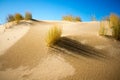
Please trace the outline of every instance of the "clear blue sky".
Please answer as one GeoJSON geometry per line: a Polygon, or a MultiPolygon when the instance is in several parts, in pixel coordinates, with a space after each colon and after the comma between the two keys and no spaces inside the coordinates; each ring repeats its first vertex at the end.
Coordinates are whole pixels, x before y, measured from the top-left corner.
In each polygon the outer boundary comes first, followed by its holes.
{"type": "Polygon", "coordinates": [[[64,15],[68,15],[79,16],[81,17],[83,21],[90,21],[91,17],[91,15],[95,15],[98,20],[102,19],[103,16],[107,16],[111,13],[115,13],[119,15],[120,15],[120,0],[0,0],[0,24],[5,22],[7,20],[5,20],[7,15],[10,14],[20,13],[24,15],[25,12],[31,12],[33,16],[33,18],[41,20],[61,20],[61,17],[64,15]]]}

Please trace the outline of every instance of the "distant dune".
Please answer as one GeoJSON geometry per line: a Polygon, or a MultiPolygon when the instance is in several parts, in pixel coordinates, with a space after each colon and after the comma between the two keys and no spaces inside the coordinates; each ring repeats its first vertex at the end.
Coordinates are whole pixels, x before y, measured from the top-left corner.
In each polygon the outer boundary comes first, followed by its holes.
{"type": "MultiPolygon", "coordinates": [[[[100,22],[79,22],[57,21],[42,21],[38,22],[32,21],[30,24],[25,22],[24,24],[24,22],[11,28],[5,29],[4,27],[0,27],[0,80],[120,80],[120,42],[113,39],[114,38],[108,37],[103,37],[98,35],[99,30],[100,26],[100,22]],[[61,26],[63,30],[63,33],[61,39],[52,47],[47,47],[45,43],[45,38],[46,34],[50,27],[51,27],[55,24],[57,24],[61,26]]],[[[108,29],[108,35],[111,35],[111,31],[112,30],[108,29]]]]}

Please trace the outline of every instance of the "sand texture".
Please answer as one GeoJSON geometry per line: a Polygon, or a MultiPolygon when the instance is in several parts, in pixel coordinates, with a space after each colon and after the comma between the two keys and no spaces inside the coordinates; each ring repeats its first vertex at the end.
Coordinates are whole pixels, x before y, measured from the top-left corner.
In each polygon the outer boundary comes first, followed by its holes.
{"type": "MultiPolygon", "coordinates": [[[[100,24],[99,22],[77,22],[57,21],[43,21],[28,25],[30,26],[22,25],[15,26],[20,28],[15,28],[7,29],[1,33],[0,34],[0,50],[4,50],[4,52],[0,52],[0,64],[0,80],[120,80],[120,42],[113,39],[114,38],[108,37],[103,37],[98,35],[100,24]],[[51,47],[47,47],[45,43],[45,38],[46,34],[50,27],[55,24],[57,24],[62,27],[63,31],[62,37],[60,39],[55,45],[51,47]],[[15,35],[16,39],[12,39],[15,35]],[[5,39],[9,37],[8,41],[5,39]]],[[[110,35],[110,31],[108,34],[110,35]]]]}

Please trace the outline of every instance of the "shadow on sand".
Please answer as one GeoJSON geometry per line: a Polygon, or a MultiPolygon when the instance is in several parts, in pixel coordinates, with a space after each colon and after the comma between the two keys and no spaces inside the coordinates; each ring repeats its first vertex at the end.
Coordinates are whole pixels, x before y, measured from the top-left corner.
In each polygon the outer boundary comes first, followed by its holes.
{"type": "Polygon", "coordinates": [[[65,37],[61,37],[56,43],[54,46],[51,47],[54,48],[56,50],[61,51],[59,52],[63,52],[67,53],[64,51],[68,50],[66,51],[73,53],[71,54],[75,53],[73,54],[78,54],[85,57],[94,58],[96,59],[105,58],[105,56],[102,51],[96,49],[90,46],[81,44],[81,43],[75,40],[73,40],[69,38],[65,37]]]}

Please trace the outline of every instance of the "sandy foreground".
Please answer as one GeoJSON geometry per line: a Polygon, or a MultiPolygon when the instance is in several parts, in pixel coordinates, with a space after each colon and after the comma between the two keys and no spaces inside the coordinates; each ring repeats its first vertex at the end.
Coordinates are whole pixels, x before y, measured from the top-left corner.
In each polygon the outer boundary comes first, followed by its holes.
{"type": "MultiPolygon", "coordinates": [[[[33,25],[18,25],[12,28],[4,30],[5,29],[0,27],[0,76],[0,80],[120,80],[120,42],[115,40],[110,37],[102,37],[98,35],[99,28],[100,24],[99,22],[75,22],[55,21],[57,22],[52,21],[48,21],[46,22],[40,22],[33,25]],[[63,30],[62,38],[51,48],[46,47],[45,40],[45,36],[50,27],[55,24],[57,24],[61,26],[63,30]]],[[[112,33],[108,32],[109,36],[112,33]]]]}

